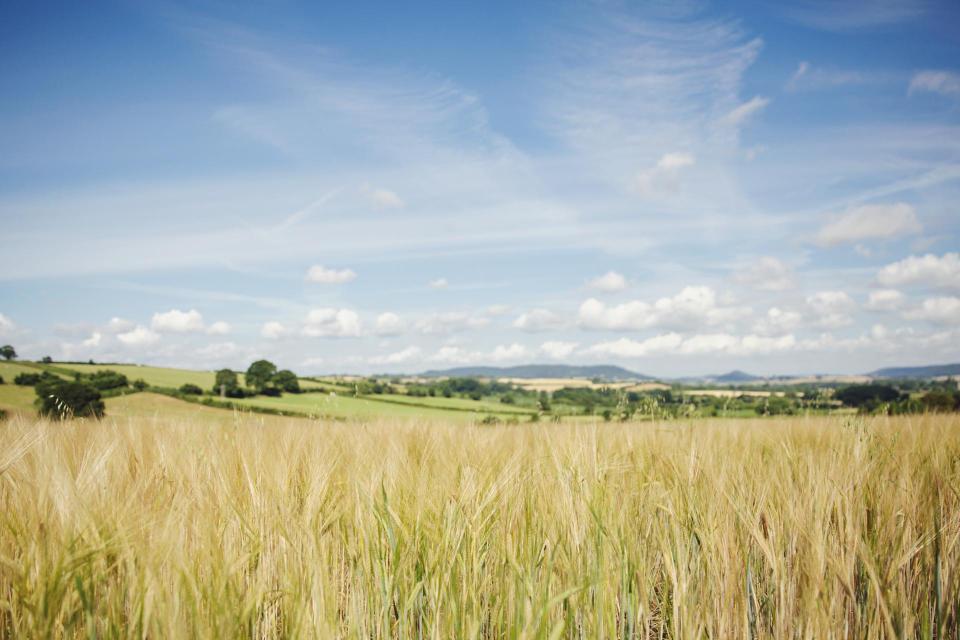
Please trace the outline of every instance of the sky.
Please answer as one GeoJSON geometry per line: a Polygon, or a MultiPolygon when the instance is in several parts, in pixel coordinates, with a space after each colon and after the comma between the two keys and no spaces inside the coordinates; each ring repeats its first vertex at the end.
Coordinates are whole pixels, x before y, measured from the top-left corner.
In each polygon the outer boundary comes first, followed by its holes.
{"type": "Polygon", "coordinates": [[[616,364],[653,376],[705,375],[739,368],[757,374],[862,373],[879,367],[960,362],[960,5],[950,1],[887,0],[762,2],[322,2],[12,2],[0,4],[0,337],[24,358],[143,363],[204,369],[245,366],[261,356],[302,374],[415,372],[465,365],[616,364]]]}

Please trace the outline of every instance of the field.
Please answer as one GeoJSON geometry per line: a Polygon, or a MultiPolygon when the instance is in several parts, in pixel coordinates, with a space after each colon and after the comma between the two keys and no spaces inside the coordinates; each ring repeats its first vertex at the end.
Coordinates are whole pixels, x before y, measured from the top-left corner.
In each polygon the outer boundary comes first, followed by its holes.
{"type": "MultiPolygon", "coordinates": [[[[129,364],[90,364],[56,363],[55,367],[59,369],[66,369],[88,374],[101,370],[112,370],[127,376],[130,381],[142,379],[152,386],[175,388],[187,383],[197,385],[206,390],[213,388],[216,373],[212,371],[200,371],[129,364]]],[[[322,385],[308,380],[300,380],[302,388],[316,388],[322,385]]],[[[244,375],[239,372],[238,377],[240,384],[244,384],[244,375]]]]}
{"type": "Polygon", "coordinates": [[[536,424],[485,426],[419,419],[335,422],[253,415],[189,405],[147,393],[108,400],[107,420],[52,423],[19,417],[2,424],[5,444],[0,461],[0,637],[153,637],[176,638],[290,637],[407,638],[833,638],[956,637],[960,581],[960,418],[956,414],[864,419],[809,418],[618,424],[536,424]]]}

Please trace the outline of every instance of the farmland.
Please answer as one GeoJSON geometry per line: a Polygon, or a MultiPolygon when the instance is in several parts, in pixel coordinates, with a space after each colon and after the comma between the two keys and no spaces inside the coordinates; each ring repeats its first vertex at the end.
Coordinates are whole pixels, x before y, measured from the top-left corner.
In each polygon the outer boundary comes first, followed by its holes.
{"type": "Polygon", "coordinates": [[[147,393],[110,399],[106,420],[53,423],[18,417],[7,422],[0,478],[0,635],[7,637],[592,637],[837,637],[839,629],[859,638],[952,636],[956,631],[960,557],[960,470],[960,418],[957,414],[843,419],[831,417],[649,423],[483,426],[420,418],[335,422],[226,412],[147,393]]]}

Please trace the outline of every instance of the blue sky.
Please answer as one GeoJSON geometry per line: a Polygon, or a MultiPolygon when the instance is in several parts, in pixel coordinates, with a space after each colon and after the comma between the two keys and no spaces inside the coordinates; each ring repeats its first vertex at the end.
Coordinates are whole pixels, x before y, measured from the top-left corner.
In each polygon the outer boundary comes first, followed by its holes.
{"type": "Polygon", "coordinates": [[[467,364],[616,363],[653,375],[705,374],[740,368],[763,374],[868,371],[880,366],[957,361],[960,350],[960,7],[953,1],[808,2],[790,4],[573,2],[417,3],[4,3],[0,12],[0,206],[6,244],[0,255],[0,335],[25,357],[140,362],[203,368],[239,366],[263,356],[299,372],[409,372],[467,364]]]}

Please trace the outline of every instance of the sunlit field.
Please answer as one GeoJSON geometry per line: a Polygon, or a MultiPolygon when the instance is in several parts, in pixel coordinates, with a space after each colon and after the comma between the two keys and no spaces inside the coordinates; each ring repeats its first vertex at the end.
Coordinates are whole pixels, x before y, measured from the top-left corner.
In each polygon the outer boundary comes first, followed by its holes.
{"type": "Polygon", "coordinates": [[[53,423],[18,416],[2,424],[4,444],[0,457],[0,637],[131,637],[178,638],[285,637],[412,638],[838,638],[955,637],[960,589],[960,417],[927,415],[898,418],[809,418],[621,424],[454,425],[419,421],[321,422],[209,410],[53,423]]]}

